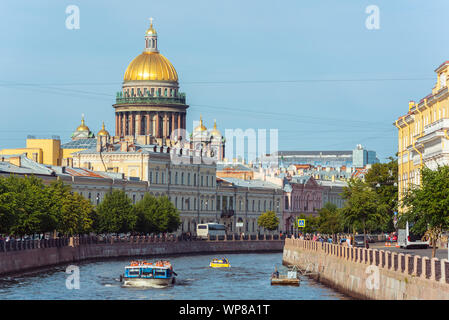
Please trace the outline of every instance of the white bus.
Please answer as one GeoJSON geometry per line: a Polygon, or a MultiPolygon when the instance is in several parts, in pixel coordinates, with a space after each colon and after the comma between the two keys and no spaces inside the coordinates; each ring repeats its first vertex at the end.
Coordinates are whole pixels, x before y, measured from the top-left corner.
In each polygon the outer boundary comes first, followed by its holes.
{"type": "Polygon", "coordinates": [[[199,224],[198,223],[196,232],[198,237],[203,239],[207,239],[209,235],[214,236],[221,236],[221,235],[225,236],[226,234],[226,228],[223,224],[213,223],[207,223],[203,224],[199,224]]]}

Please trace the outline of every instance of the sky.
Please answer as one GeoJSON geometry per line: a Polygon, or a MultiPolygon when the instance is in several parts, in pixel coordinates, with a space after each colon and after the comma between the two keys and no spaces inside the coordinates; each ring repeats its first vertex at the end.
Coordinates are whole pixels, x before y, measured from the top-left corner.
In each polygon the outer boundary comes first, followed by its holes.
{"type": "Polygon", "coordinates": [[[397,131],[392,122],[408,111],[409,100],[418,101],[431,92],[436,82],[435,69],[449,58],[449,43],[445,33],[449,0],[422,0],[309,0],[249,1],[233,0],[168,1],[34,0],[2,0],[0,4],[0,92],[1,96],[0,149],[25,147],[26,136],[47,137],[58,135],[64,143],[80,123],[83,113],[87,124],[94,133],[100,130],[103,120],[109,133],[114,133],[115,120],[113,106],[116,94],[121,88],[124,73],[128,65],[144,49],[144,33],[149,26],[149,18],[153,16],[160,52],[176,67],[181,91],[186,93],[188,105],[187,130],[191,132],[194,122],[202,115],[205,126],[211,129],[215,118],[222,133],[227,129],[278,129],[278,150],[352,150],[359,144],[376,151],[381,162],[397,153],[397,131]],[[79,29],[68,29],[66,7],[76,5],[79,9],[79,29]],[[366,22],[374,12],[365,12],[371,4],[379,8],[379,29],[367,29],[366,22]]]}

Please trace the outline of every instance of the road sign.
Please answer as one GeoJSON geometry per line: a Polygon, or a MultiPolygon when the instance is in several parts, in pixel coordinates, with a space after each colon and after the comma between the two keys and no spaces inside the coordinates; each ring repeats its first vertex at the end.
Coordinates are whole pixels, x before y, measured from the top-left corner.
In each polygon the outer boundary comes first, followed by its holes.
{"type": "Polygon", "coordinates": [[[305,226],[305,219],[298,219],[297,222],[298,228],[304,228],[305,226]]]}

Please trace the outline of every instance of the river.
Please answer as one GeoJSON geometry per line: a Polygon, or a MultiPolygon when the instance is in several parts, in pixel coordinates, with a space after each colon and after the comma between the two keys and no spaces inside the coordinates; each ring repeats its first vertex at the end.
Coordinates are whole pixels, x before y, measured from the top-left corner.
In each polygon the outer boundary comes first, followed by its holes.
{"type": "MultiPolygon", "coordinates": [[[[131,259],[121,259],[78,263],[80,289],[66,289],[66,279],[70,276],[66,272],[66,265],[51,268],[17,276],[13,276],[0,278],[0,300],[17,299],[35,300],[40,299],[57,300],[61,299],[70,300],[76,299],[91,300],[122,300],[170,300],[174,299],[211,300],[230,300],[234,299],[259,300],[333,300],[349,299],[347,297],[306,277],[301,277],[300,287],[276,286],[270,286],[270,276],[276,266],[281,271],[286,270],[282,265],[282,253],[255,253],[253,254],[223,254],[215,256],[210,254],[164,257],[162,258],[170,260],[178,276],[174,287],[160,288],[147,288],[143,289],[122,287],[118,277],[124,272],[124,267],[131,259]],[[231,264],[231,269],[213,269],[208,267],[209,263],[213,257],[227,257],[231,264]]],[[[145,258],[149,261],[156,260],[149,257],[145,258]]]]}

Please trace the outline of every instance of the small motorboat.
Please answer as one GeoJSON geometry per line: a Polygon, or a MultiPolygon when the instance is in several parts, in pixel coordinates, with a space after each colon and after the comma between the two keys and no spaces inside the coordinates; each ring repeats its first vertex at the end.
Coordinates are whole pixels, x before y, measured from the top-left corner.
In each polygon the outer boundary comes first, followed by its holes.
{"type": "Polygon", "coordinates": [[[215,268],[229,268],[231,267],[230,263],[227,258],[223,258],[221,259],[213,259],[210,263],[210,267],[215,268]]]}
{"type": "Polygon", "coordinates": [[[178,276],[173,270],[173,268],[170,262],[166,260],[160,260],[154,263],[143,261],[132,261],[129,265],[125,267],[125,273],[119,277],[124,286],[153,287],[157,287],[173,285],[175,282],[175,276],[178,276]]]}
{"type": "Polygon", "coordinates": [[[275,272],[272,273],[271,278],[271,285],[286,285],[299,286],[300,282],[297,269],[296,267],[293,267],[293,269],[288,271],[287,274],[280,274],[277,270],[277,268],[275,268],[275,272]]]}

